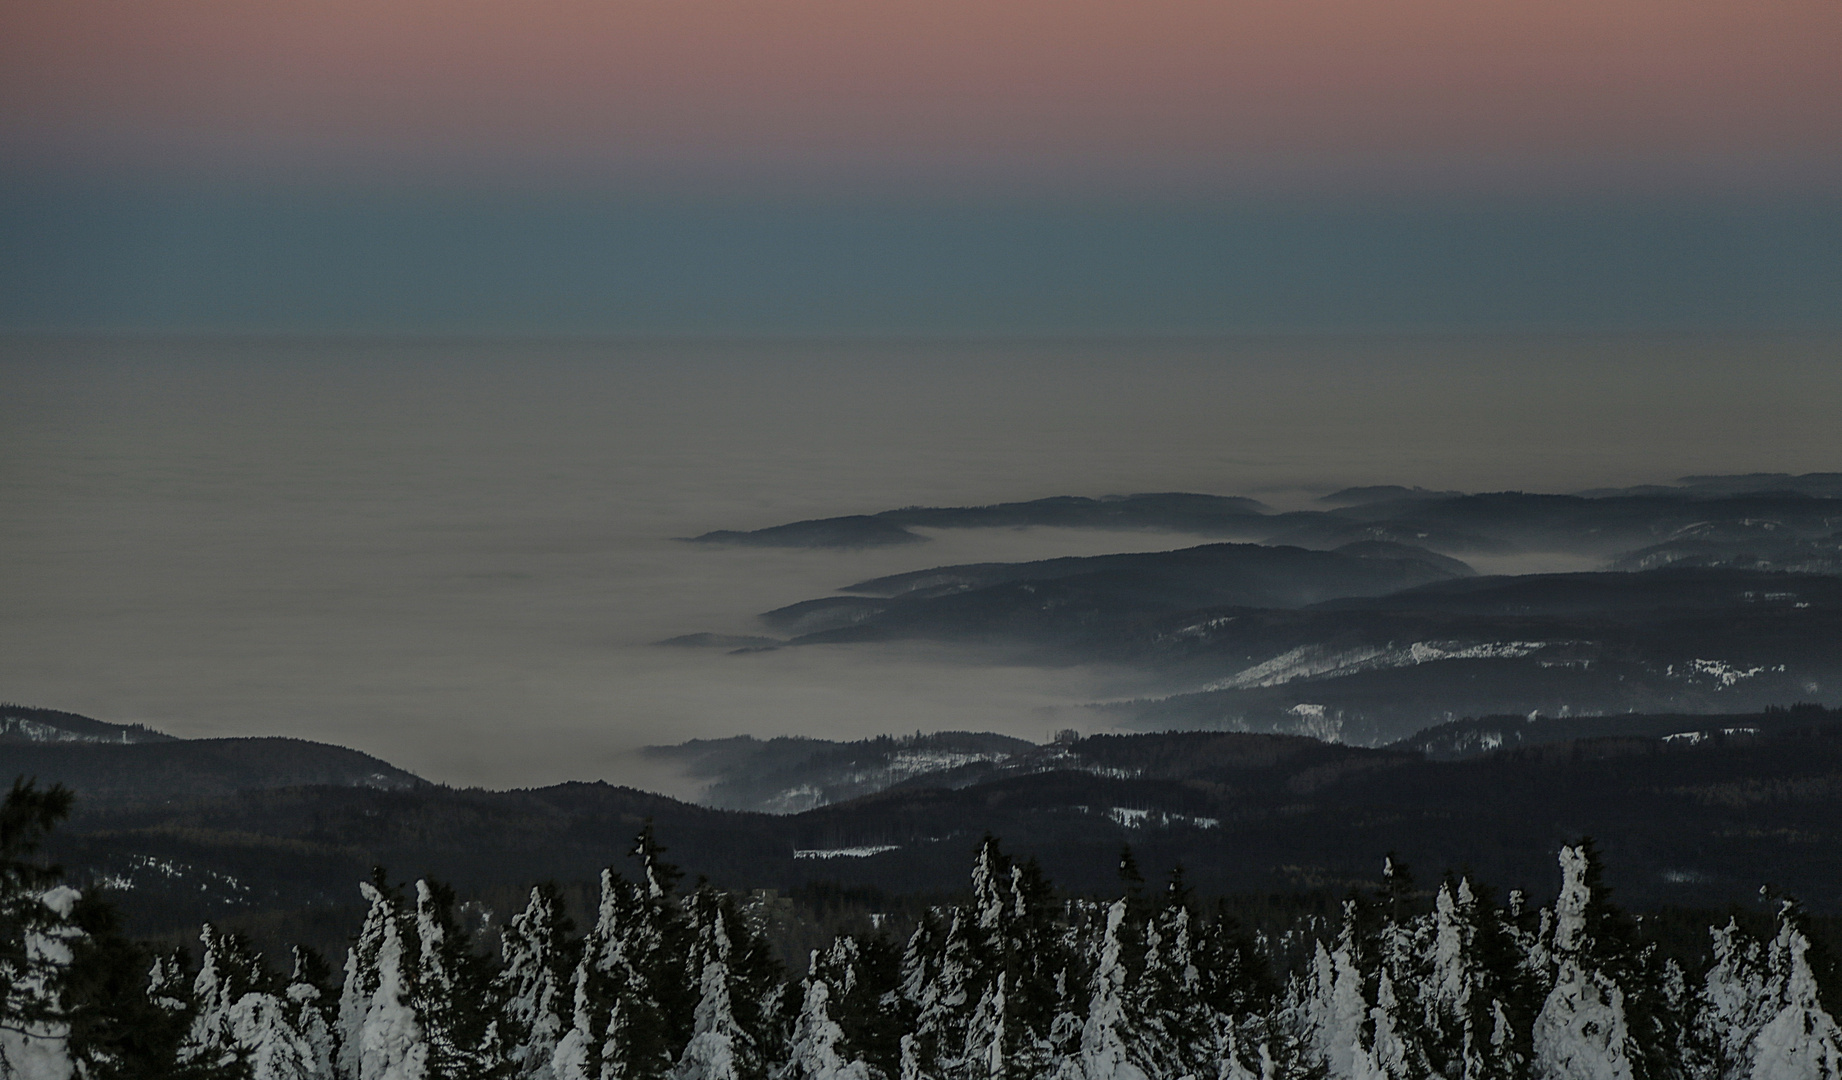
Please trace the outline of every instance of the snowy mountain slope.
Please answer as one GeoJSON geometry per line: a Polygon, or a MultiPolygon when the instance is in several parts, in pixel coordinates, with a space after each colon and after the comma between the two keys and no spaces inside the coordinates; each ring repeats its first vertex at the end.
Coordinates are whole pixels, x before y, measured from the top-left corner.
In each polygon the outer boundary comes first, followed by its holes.
{"type": "Polygon", "coordinates": [[[1389,748],[1418,753],[1434,760],[1454,760],[1503,750],[1598,738],[1640,738],[1689,743],[1746,741],[1804,728],[1827,715],[1818,705],[1794,705],[1787,709],[1769,709],[1763,713],[1723,714],[1607,715],[1564,718],[1509,716],[1469,718],[1427,728],[1395,743],[1389,748]]]}
{"type": "Polygon", "coordinates": [[[989,733],[941,732],[927,735],[888,737],[844,743],[823,740],[780,738],[759,741],[748,736],[725,740],[698,740],[675,746],[646,748],[648,757],[679,763],[691,777],[710,781],[710,786],[698,801],[705,806],[772,813],[793,813],[879,791],[915,778],[932,776],[980,763],[1000,763],[1038,750],[1034,743],[989,733]]]}
{"type": "Polygon", "coordinates": [[[0,703],[0,744],[19,743],[106,743],[125,744],[173,741],[172,737],[138,724],[116,724],[57,710],[28,707],[9,703],[0,703]]]}

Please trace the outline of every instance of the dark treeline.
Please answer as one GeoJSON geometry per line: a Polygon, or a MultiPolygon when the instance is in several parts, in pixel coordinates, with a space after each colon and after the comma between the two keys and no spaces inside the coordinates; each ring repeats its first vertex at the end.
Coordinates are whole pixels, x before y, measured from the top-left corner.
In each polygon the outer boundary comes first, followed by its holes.
{"type": "Polygon", "coordinates": [[[241,935],[206,925],[197,958],[127,940],[104,900],[61,885],[35,852],[70,803],[66,793],[16,784],[0,815],[4,863],[4,1076],[26,1078],[169,1077],[194,1080],[1142,1080],[1332,1077],[1354,1080],[1569,1078],[1812,1080],[1842,1075],[1842,1035],[1830,1013],[1832,965],[1788,901],[1774,919],[1701,923],[1702,950],[1681,948],[1681,917],[1636,919],[1611,903],[1590,841],[1561,850],[1559,899],[1541,908],[1458,877],[1422,889],[1391,859],[1380,887],[1355,893],[1331,910],[1246,925],[1228,904],[1201,905],[1179,871],[1152,885],[1124,850],[1111,899],[1061,897],[1033,860],[1014,860],[989,836],[974,854],[969,891],[959,900],[911,911],[904,927],[864,909],[877,895],[840,889],[806,898],[869,923],[814,947],[791,972],[769,941],[787,899],[685,883],[648,826],[634,843],[631,875],[604,870],[593,914],[578,929],[558,885],[536,885],[518,914],[496,928],[436,880],[397,886],[381,871],[359,887],[368,907],[337,970],[309,949],[293,949],[286,975],[268,965],[241,935]]]}

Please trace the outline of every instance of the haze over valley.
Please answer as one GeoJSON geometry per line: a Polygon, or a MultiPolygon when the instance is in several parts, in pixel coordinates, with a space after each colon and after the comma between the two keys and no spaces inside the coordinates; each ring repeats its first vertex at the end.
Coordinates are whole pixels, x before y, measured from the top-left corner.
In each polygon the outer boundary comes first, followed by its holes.
{"type": "MultiPolygon", "coordinates": [[[[1164,550],[1227,539],[1340,547],[1355,535],[1239,535],[1171,519],[1128,530],[1054,521],[989,528],[914,527],[929,542],[829,549],[686,543],[678,538],[909,506],[978,506],[1047,497],[1182,491],[1252,498],[1305,524],[1334,508],[1313,501],[1345,487],[1402,483],[1432,491],[1577,491],[1671,482],[1686,474],[1813,471],[1831,455],[1842,382],[1827,339],[1530,338],[1255,340],[1156,344],[937,344],[508,345],[11,339],[5,357],[6,600],[0,619],[13,699],[188,735],[294,735],[363,749],[434,781],[502,786],[598,778],[691,795],[697,788],[635,754],[646,745],[740,734],[854,738],[919,730],[989,730],[1040,742],[1060,727],[1128,726],[1084,706],[1197,688],[1197,681],[1092,649],[1054,662],[937,638],[747,652],[655,647],[683,634],[787,637],[756,617],[854,583],[938,566],[1164,550]]],[[[1521,542],[1449,551],[1481,574],[1592,570],[1642,545],[1629,536],[1600,546],[1521,542]]]]}

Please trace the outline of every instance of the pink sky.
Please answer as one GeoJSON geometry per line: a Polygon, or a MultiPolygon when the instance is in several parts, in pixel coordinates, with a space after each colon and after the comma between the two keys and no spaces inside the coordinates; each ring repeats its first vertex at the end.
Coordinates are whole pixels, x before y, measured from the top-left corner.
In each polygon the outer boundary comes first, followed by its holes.
{"type": "Polygon", "coordinates": [[[1842,4],[1831,0],[1012,0],[8,0],[0,11],[0,145],[13,160],[63,166],[368,176],[478,173],[596,182],[619,177],[1042,179],[1142,185],[1243,182],[1514,184],[1660,182],[1751,188],[1842,184],[1842,4]]]}

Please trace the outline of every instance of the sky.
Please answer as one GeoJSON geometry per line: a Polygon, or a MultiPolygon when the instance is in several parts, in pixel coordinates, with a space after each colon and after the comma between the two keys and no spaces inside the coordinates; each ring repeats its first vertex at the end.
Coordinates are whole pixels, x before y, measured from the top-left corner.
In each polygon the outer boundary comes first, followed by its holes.
{"type": "Polygon", "coordinates": [[[688,0],[326,0],[285,5],[203,0],[10,0],[0,23],[0,329],[627,334],[1135,334],[1348,329],[1836,327],[1842,310],[1842,9],[1829,0],[1557,0],[1542,3],[1316,0],[1012,0],[688,0]]]}

